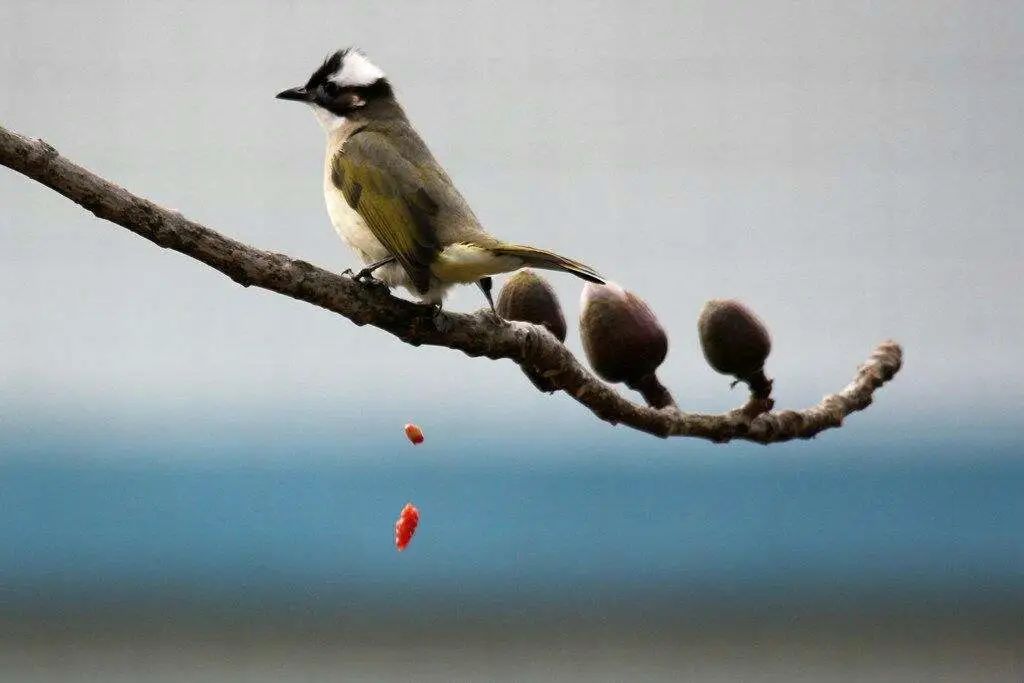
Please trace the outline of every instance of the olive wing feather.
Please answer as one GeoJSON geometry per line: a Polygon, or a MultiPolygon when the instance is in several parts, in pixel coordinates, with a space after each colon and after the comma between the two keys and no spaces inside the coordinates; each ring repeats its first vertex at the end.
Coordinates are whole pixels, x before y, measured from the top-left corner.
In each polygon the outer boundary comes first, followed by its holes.
{"type": "Polygon", "coordinates": [[[439,248],[435,223],[440,208],[424,187],[424,170],[407,159],[381,134],[370,131],[361,131],[352,135],[332,160],[332,182],[342,193],[348,205],[358,213],[376,238],[401,265],[419,292],[424,293],[429,289],[430,266],[439,248]]]}

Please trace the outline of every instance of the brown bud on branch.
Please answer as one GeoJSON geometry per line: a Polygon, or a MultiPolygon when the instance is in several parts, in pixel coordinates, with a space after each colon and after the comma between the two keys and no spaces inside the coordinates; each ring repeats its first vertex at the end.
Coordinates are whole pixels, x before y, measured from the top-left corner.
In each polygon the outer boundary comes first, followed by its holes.
{"type": "Polygon", "coordinates": [[[623,383],[642,394],[649,405],[658,409],[675,404],[670,392],[658,381],[655,372],[667,355],[668,340],[664,330],[651,309],[642,299],[613,283],[602,285],[587,283],[581,296],[580,333],[585,353],[596,374],[606,381],[623,383]]]}
{"type": "Polygon", "coordinates": [[[718,372],[733,376],[749,385],[753,399],[770,403],[772,381],[765,376],[763,368],[771,349],[771,340],[766,326],[747,306],[735,300],[711,300],[706,303],[699,316],[698,328],[702,349],[707,362],[718,372]]]}
{"type": "MultiPolygon", "coordinates": [[[[533,323],[544,327],[561,342],[565,341],[567,330],[566,322],[561,307],[554,290],[546,280],[531,270],[525,269],[517,272],[508,279],[500,291],[496,304],[496,311],[502,319],[533,323]]],[[[524,372],[539,390],[550,393],[558,390],[552,381],[538,373],[524,368],[524,372]]]]}
{"type": "Polygon", "coordinates": [[[544,326],[560,341],[564,342],[567,332],[567,325],[560,305],[554,290],[546,280],[529,269],[523,269],[511,276],[502,288],[496,303],[496,311],[503,319],[528,322],[544,326]]]}

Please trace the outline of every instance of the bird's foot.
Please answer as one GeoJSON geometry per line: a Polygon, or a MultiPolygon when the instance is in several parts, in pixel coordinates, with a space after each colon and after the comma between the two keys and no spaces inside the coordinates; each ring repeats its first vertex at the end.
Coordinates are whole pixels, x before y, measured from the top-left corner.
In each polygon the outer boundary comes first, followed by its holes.
{"type": "Polygon", "coordinates": [[[355,273],[350,267],[342,273],[355,281],[368,286],[375,287],[381,287],[387,289],[388,285],[381,280],[373,276],[373,269],[369,268],[365,268],[355,273]]]}

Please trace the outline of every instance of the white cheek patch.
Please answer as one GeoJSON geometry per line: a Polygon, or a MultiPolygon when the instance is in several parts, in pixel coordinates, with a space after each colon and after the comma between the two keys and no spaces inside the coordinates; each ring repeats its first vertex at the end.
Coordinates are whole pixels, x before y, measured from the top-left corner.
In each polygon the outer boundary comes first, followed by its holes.
{"type": "Polygon", "coordinates": [[[330,80],[343,87],[360,86],[366,86],[374,83],[385,76],[384,72],[367,58],[356,50],[350,50],[344,57],[341,69],[330,77],[330,80]]]}
{"type": "Polygon", "coordinates": [[[310,105],[320,124],[328,133],[332,132],[340,128],[346,124],[347,118],[339,116],[316,104],[310,104],[310,105]]]}

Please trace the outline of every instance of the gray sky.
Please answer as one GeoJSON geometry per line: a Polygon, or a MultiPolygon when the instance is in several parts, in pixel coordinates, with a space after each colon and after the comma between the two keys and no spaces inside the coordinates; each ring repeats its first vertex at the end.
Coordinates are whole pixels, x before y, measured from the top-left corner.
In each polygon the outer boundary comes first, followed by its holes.
{"type": "MultiPolygon", "coordinates": [[[[1024,375],[1015,357],[1024,344],[1024,306],[1020,306],[1024,169],[1024,12],[1018,2],[620,2],[366,3],[365,2],[111,3],[7,2],[0,5],[0,122],[21,132],[43,137],[71,158],[112,180],[241,240],[341,270],[353,262],[327,221],[321,194],[322,134],[310,112],[272,99],[277,91],[302,82],[328,51],[356,43],[389,74],[409,115],[490,231],[502,237],[549,247],[590,263],[649,301],[670,333],[672,347],[662,375],[686,410],[722,410],[741,400],[701,359],[694,324],[703,300],[731,295],[747,301],[770,323],[776,346],[769,364],[781,406],[801,407],[844,385],[875,343],[891,336],[905,343],[908,367],[860,422],[864,427],[1014,421],[1024,405],[1024,375]]],[[[413,349],[379,333],[277,295],[240,288],[209,269],[96,219],[42,187],[3,169],[0,173],[0,410],[10,422],[60,421],[139,425],[196,415],[244,423],[272,415],[306,425],[416,419],[512,426],[526,422],[567,431],[603,428],[565,397],[539,396],[511,364],[468,359],[448,350],[413,349]]],[[[577,314],[580,283],[568,276],[551,275],[571,321],[577,314]]],[[[452,296],[449,307],[469,311],[483,302],[474,288],[452,296]]]]}

